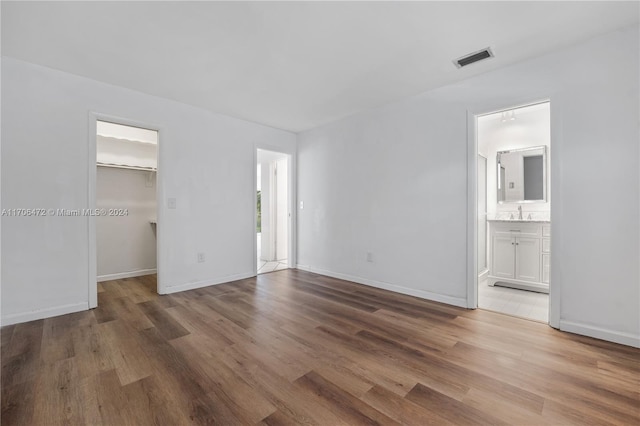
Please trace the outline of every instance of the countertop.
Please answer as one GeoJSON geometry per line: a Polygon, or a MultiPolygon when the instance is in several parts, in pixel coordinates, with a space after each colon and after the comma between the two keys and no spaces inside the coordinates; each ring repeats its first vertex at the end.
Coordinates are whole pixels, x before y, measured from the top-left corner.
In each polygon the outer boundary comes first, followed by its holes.
{"type": "Polygon", "coordinates": [[[495,222],[524,223],[550,223],[550,220],[536,219],[486,219],[490,222],[495,222]]]}

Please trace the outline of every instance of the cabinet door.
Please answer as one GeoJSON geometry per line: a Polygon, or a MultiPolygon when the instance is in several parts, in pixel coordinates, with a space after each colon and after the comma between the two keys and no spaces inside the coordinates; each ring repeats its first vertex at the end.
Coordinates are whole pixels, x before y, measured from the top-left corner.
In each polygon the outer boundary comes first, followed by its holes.
{"type": "Polygon", "coordinates": [[[540,240],[536,238],[518,237],[516,240],[516,279],[525,281],[540,282],[540,240]]]}
{"type": "Polygon", "coordinates": [[[542,282],[548,284],[549,284],[550,268],[550,255],[548,254],[543,254],[542,257],[542,282]]]}
{"type": "Polygon", "coordinates": [[[494,236],[493,240],[492,265],[492,269],[491,273],[493,276],[505,278],[514,278],[515,252],[515,239],[510,236],[494,236]]]}

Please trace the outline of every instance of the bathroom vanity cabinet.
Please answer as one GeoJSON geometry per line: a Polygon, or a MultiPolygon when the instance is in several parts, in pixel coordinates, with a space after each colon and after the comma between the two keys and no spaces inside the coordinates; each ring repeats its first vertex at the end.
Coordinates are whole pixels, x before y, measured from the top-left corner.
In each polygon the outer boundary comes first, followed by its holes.
{"type": "Polygon", "coordinates": [[[490,221],[490,267],[488,279],[488,283],[492,286],[496,284],[516,288],[546,293],[549,291],[550,222],[517,221],[513,220],[503,221],[490,221]]]}

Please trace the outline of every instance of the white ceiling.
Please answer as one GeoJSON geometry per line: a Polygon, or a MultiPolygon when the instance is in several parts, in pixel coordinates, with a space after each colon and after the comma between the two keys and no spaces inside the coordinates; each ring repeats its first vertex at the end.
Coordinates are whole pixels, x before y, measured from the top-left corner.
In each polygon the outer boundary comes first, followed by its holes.
{"type": "Polygon", "coordinates": [[[271,2],[2,2],[2,54],[12,57],[286,130],[301,131],[362,111],[575,43],[638,22],[639,2],[271,2]],[[463,69],[455,68],[451,60],[488,46],[492,47],[496,57],[463,69]]]}

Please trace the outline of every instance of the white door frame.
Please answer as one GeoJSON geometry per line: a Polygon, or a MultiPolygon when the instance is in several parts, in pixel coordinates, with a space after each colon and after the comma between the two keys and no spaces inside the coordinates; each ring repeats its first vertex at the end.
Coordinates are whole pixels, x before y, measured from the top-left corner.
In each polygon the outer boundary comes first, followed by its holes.
{"type": "Polygon", "coordinates": [[[257,242],[256,233],[257,215],[256,202],[257,180],[257,167],[258,163],[257,154],[258,149],[265,150],[279,153],[287,155],[288,179],[289,204],[288,239],[288,268],[294,268],[297,261],[297,244],[296,246],[297,214],[296,179],[293,177],[297,176],[296,154],[295,150],[288,150],[284,148],[265,144],[257,143],[254,146],[253,177],[252,181],[251,196],[254,214],[252,215],[253,219],[252,227],[253,233],[253,255],[252,259],[253,265],[253,275],[257,276],[258,267],[257,260],[257,242]]]}
{"type": "MultiPolygon", "coordinates": [[[[552,192],[556,198],[559,194],[560,180],[559,166],[561,159],[557,154],[560,150],[554,149],[561,140],[561,119],[553,108],[553,101],[551,97],[534,100],[518,100],[508,103],[491,103],[472,109],[467,110],[467,246],[467,307],[471,309],[477,309],[477,287],[478,283],[477,262],[477,160],[478,152],[477,129],[477,117],[501,111],[509,110],[540,103],[550,102],[551,139],[549,156],[550,160],[546,166],[550,168],[553,179],[548,184],[547,196],[552,192]]],[[[558,269],[557,255],[553,256],[554,251],[552,249],[552,270],[549,291],[549,326],[559,329],[560,315],[560,309],[561,281],[558,273],[553,273],[554,269],[558,269]]],[[[551,246],[554,247],[559,235],[556,231],[558,225],[555,219],[554,208],[551,208],[551,246]]]]}
{"type": "MultiPolygon", "coordinates": [[[[489,263],[488,249],[485,246],[485,258],[486,268],[483,273],[488,275],[489,263]]],[[[478,153],[476,160],[477,162],[479,158],[483,158],[485,162],[485,172],[487,172],[488,162],[488,158],[483,155],[478,153]]],[[[485,187],[485,210],[487,209],[488,195],[485,187]]],[[[488,231],[485,239],[485,245],[486,246],[488,242],[488,231]]],[[[485,184],[487,180],[485,175],[485,184]]],[[[487,212],[485,211],[485,216],[487,215],[487,212]]],[[[477,175],[477,169],[476,171],[476,177],[477,175]]],[[[485,229],[486,232],[489,229],[485,229]]],[[[477,232],[476,235],[477,237],[477,232]]],[[[477,304],[477,299],[476,302],[477,304]]]]}
{"type": "MultiPolygon", "coordinates": [[[[161,170],[162,147],[161,138],[164,132],[160,126],[111,115],[90,111],[89,116],[88,177],[87,191],[88,195],[87,209],[96,209],[97,188],[97,121],[105,121],[118,124],[158,131],[156,182],[156,236],[157,290],[159,294],[166,294],[162,278],[162,271],[161,262],[164,244],[163,239],[162,226],[164,213],[162,207],[163,193],[163,182],[161,170]]],[[[88,236],[88,309],[96,308],[98,304],[97,293],[97,265],[96,232],[96,221],[94,216],[87,216],[88,236]]]]}

